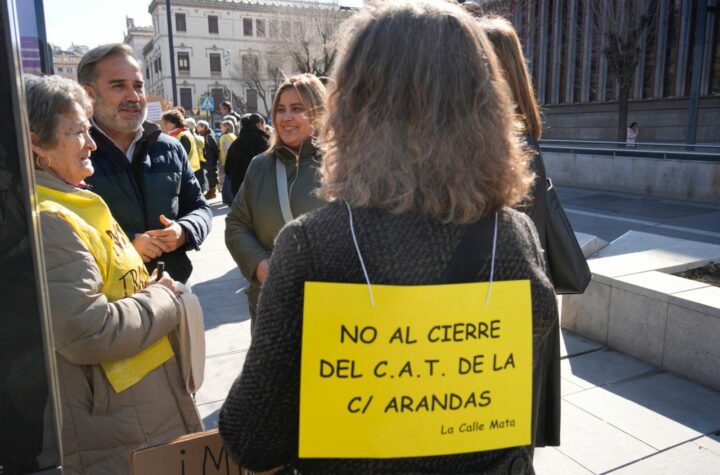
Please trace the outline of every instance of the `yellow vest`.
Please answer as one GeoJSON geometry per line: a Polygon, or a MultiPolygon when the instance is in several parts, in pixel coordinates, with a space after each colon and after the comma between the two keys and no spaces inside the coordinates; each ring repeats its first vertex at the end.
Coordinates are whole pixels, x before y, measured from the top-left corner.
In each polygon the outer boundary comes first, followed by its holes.
{"type": "Polygon", "coordinates": [[[227,153],[226,149],[229,149],[229,146],[235,141],[237,137],[234,133],[227,133],[221,135],[219,141],[219,149],[221,165],[225,164],[227,153]]]}
{"type": "Polygon", "coordinates": [[[195,138],[195,136],[187,129],[176,136],[179,141],[181,137],[185,137],[189,140],[190,144],[190,151],[188,154],[188,158],[193,171],[194,172],[199,170],[201,161],[202,151],[198,147],[195,138]]]}
{"type": "MultiPolygon", "coordinates": [[[[87,190],[78,189],[74,192],[65,192],[38,185],[36,189],[40,211],[57,215],[67,221],[92,255],[99,268],[103,281],[102,293],[112,302],[129,296],[146,287],[149,277],[142,259],[120,226],[115,220],[106,204],[100,196],[87,190]]],[[[160,340],[136,355],[124,360],[102,363],[103,368],[114,389],[119,392],[138,382],[148,373],[169,359],[173,354],[168,338],[164,336],[160,340]]]]}
{"type": "Polygon", "coordinates": [[[199,150],[200,163],[205,163],[206,161],[203,151],[204,151],[205,142],[203,137],[195,134],[193,134],[193,135],[198,152],[199,150]]]}

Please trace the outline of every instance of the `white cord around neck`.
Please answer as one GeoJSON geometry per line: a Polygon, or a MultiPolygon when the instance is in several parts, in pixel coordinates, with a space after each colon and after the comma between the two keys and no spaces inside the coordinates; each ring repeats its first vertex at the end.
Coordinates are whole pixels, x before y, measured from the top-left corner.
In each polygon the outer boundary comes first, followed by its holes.
{"type": "Polygon", "coordinates": [[[351,234],[364,276],[368,286],[369,293],[371,304],[371,306],[375,307],[374,297],[372,287],[361,252],[359,247],[354,228],[352,211],[350,205],[346,202],[345,202],[349,215],[349,221],[351,234]]]}
{"type": "Polygon", "coordinates": [[[494,276],[495,263],[496,249],[498,230],[498,212],[495,213],[493,240],[492,251],[491,264],[489,284],[485,302],[486,306],[489,305],[494,276]]]}

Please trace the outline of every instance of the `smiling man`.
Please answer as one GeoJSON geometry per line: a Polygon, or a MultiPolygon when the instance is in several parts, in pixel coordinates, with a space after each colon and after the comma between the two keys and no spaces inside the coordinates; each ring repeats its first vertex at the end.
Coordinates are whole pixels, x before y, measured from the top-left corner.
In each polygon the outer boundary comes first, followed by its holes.
{"type": "Polygon", "coordinates": [[[119,43],[99,46],[84,55],[78,66],[78,80],[93,100],[94,106],[91,135],[98,147],[91,157],[95,173],[86,180],[106,202],[115,218],[128,236],[151,272],[160,259],[166,263],[166,269],[174,279],[186,282],[192,271],[192,266],[186,254],[186,250],[197,249],[210,231],[212,214],[181,145],[177,140],[161,132],[158,126],[145,121],[146,101],[141,69],[133,56],[133,50],[126,44],[119,43]]]}

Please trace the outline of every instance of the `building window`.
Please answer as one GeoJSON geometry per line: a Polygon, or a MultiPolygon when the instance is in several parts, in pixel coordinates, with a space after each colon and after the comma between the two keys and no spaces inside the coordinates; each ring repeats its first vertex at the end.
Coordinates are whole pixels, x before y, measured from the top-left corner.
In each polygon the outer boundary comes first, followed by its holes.
{"type": "Polygon", "coordinates": [[[274,80],[276,78],[280,76],[280,72],[282,69],[282,58],[280,54],[274,53],[267,53],[267,69],[268,77],[274,80]]]}
{"type": "Polygon", "coordinates": [[[241,60],[242,70],[242,74],[243,78],[248,79],[257,79],[259,70],[259,56],[252,54],[243,54],[241,60]]]}
{"type": "Polygon", "coordinates": [[[185,14],[181,13],[176,13],[175,15],[176,31],[181,32],[185,32],[187,31],[186,26],[186,18],[185,14]]]}
{"type": "Polygon", "coordinates": [[[302,22],[300,21],[294,21],[293,24],[293,31],[294,39],[298,40],[302,40],[304,37],[304,27],[302,22]]]}
{"type": "Polygon", "coordinates": [[[221,72],[221,54],[217,53],[211,53],[209,54],[210,64],[210,69],[211,73],[216,74],[222,73],[221,72]]]}
{"type": "Polygon", "coordinates": [[[225,100],[225,96],[224,89],[222,88],[215,88],[211,89],[211,96],[213,97],[215,110],[217,111],[218,110],[221,103],[225,100]]]}
{"type": "Polygon", "coordinates": [[[256,19],[256,36],[259,37],[265,37],[265,20],[258,19],[257,21],[256,19]]]}
{"type": "Polygon", "coordinates": [[[253,36],[253,23],[252,19],[248,18],[244,18],[246,19],[243,19],[243,32],[244,36],[253,36]]]}
{"type": "Polygon", "coordinates": [[[219,32],[218,20],[218,16],[211,15],[209,16],[208,17],[208,25],[209,33],[212,34],[218,34],[219,32]]]}
{"type": "Polygon", "coordinates": [[[146,72],[145,70],[146,75],[146,79],[150,79],[151,75],[150,77],[150,73],[151,71],[149,66],[147,67],[146,68],[146,72]]]}
{"type": "Polygon", "coordinates": [[[257,112],[257,107],[258,103],[257,98],[257,91],[254,89],[246,89],[246,102],[247,108],[249,112],[257,112]]]}
{"type": "Polygon", "coordinates": [[[177,56],[178,62],[178,71],[183,72],[190,73],[189,53],[185,52],[178,52],[177,56]]]}
{"type": "Polygon", "coordinates": [[[285,39],[289,39],[291,34],[291,22],[287,20],[283,20],[281,26],[282,24],[282,37],[285,39]]]}
{"type": "Polygon", "coordinates": [[[278,21],[276,20],[270,20],[269,25],[269,37],[272,38],[277,38],[278,34],[278,21]]]}
{"type": "Polygon", "coordinates": [[[62,67],[58,67],[58,73],[63,73],[64,71],[62,67]]]}
{"type": "Polygon", "coordinates": [[[179,88],[180,94],[180,105],[185,109],[189,111],[193,110],[192,92],[192,88],[183,88],[179,88]]]}

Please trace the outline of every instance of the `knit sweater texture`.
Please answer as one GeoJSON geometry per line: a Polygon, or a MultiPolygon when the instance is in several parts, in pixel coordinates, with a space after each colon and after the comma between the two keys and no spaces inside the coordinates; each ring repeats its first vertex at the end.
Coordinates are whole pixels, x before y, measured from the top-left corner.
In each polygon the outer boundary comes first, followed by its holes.
{"type": "MultiPolygon", "coordinates": [[[[303,286],[306,281],[365,283],[350,231],[348,210],[343,203],[335,202],[307,214],[285,226],[278,237],[272,257],[269,276],[262,290],[252,342],[241,374],[234,383],[220,413],[219,428],[229,453],[243,467],[258,471],[284,466],[284,471],[295,471],[303,474],[384,473],[533,473],[528,447],[443,456],[388,459],[298,459],[298,431],[301,345],[303,314],[303,286]]],[[[427,285],[444,283],[445,274],[455,250],[469,226],[446,224],[415,211],[394,215],[379,209],[354,209],[353,216],[356,236],[370,279],[374,284],[427,285]]],[[[499,215],[495,281],[525,279],[531,280],[533,324],[533,360],[534,372],[545,363],[538,350],[553,333],[558,331],[558,315],[554,292],[546,274],[537,235],[528,216],[506,208],[499,215]]],[[[489,281],[491,259],[489,255],[476,270],[476,281],[489,281]]]]}

